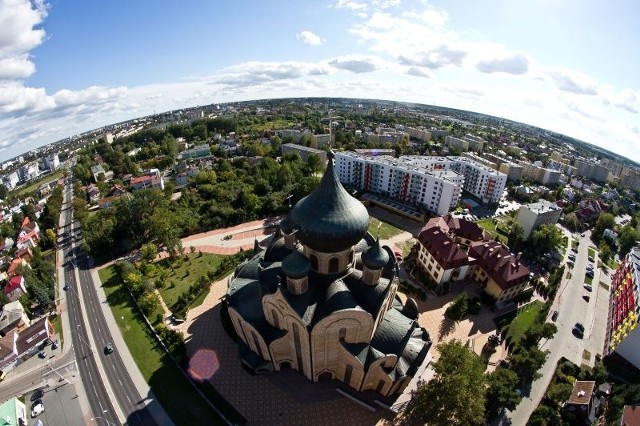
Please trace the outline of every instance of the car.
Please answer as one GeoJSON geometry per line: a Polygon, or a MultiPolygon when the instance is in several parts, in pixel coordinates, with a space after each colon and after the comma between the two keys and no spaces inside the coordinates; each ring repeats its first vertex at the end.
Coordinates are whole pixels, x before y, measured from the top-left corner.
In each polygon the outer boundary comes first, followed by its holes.
{"type": "Polygon", "coordinates": [[[557,310],[554,310],[551,317],[552,321],[556,322],[555,321],[557,320],[559,313],[557,310]]]}
{"type": "Polygon", "coordinates": [[[575,254],[571,253],[568,256],[569,259],[571,260],[575,260],[575,254]]]}
{"type": "Polygon", "coordinates": [[[572,252],[576,253],[578,252],[577,248],[573,247],[571,249],[572,252]]]}
{"type": "Polygon", "coordinates": [[[594,262],[594,260],[593,256],[588,256],[588,261],[590,262],[594,262]]]}
{"type": "Polygon", "coordinates": [[[591,292],[592,290],[592,286],[587,284],[588,285],[584,285],[584,287],[587,291],[591,292]]]}
{"type": "Polygon", "coordinates": [[[583,294],[582,298],[587,302],[591,301],[590,300],[590,295],[586,293],[584,294],[583,294]]]}
{"type": "Polygon", "coordinates": [[[572,331],[575,336],[581,339],[582,339],[584,335],[584,331],[576,327],[574,327],[572,331]]]}
{"type": "Polygon", "coordinates": [[[43,403],[41,399],[37,399],[32,405],[31,410],[31,416],[34,418],[43,413],[45,409],[43,403]]]}
{"type": "Polygon", "coordinates": [[[3,381],[6,376],[6,373],[4,371],[0,370],[0,382],[3,381]]]}
{"type": "Polygon", "coordinates": [[[38,354],[38,357],[42,359],[46,358],[47,355],[45,350],[41,350],[38,354]]]}
{"type": "Polygon", "coordinates": [[[591,271],[587,271],[585,275],[590,278],[594,278],[594,274],[593,270],[589,270],[591,271]]]}
{"type": "Polygon", "coordinates": [[[54,340],[52,343],[52,349],[58,349],[59,346],[58,341],[59,340],[54,340]]]}
{"type": "Polygon", "coordinates": [[[35,389],[31,396],[30,400],[33,402],[37,400],[40,400],[44,395],[44,391],[42,388],[39,388],[35,389]]]}
{"type": "Polygon", "coordinates": [[[580,329],[583,333],[585,329],[585,328],[583,324],[579,322],[577,322],[574,326],[574,328],[580,329]]]}
{"type": "Polygon", "coordinates": [[[104,353],[106,354],[110,354],[114,351],[113,347],[111,343],[107,343],[104,348],[104,353]]]}
{"type": "Polygon", "coordinates": [[[583,233],[585,232],[581,233],[581,237],[585,237],[585,233],[583,233]]]}

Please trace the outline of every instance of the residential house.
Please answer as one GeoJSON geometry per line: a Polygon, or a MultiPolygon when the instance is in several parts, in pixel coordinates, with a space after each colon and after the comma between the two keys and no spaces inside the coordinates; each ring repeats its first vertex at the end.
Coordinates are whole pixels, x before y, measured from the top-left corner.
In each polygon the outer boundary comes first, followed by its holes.
{"type": "Polygon", "coordinates": [[[101,197],[99,188],[95,184],[91,184],[87,187],[86,191],[89,201],[92,204],[97,204],[101,197]]]}
{"type": "Polygon", "coordinates": [[[14,240],[8,237],[7,237],[3,239],[5,240],[0,241],[0,252],[5,252],[11,250],[14,246],[14,240]]]}
{"type": "Polygon", "coordinates": [[[506,246],[495,241],[472,243],[468,253],[469,257],[475,259],[475,265],[471,272],[471,278],[488,294],[495,298],[497,302],[503,302],[511,300],[520,294],[528,286],[531,277],[529,269],[520,261],[520,253],[516,256],[509,252],[506,246]]]}
{"type": "MultiPolygon", "coordinates": [[[[563,408],[569,411],[575,411],[578,415],[580,417],[586,420],[589,416],[591,412],[593,402],[595,395],[594,391],[595,387],[595,381],[575,381],[572,392],[568,400],[565,404],[563,408]]],[[[586,424],[591,424],[590,422],[586,424]]]]}
{"type": "Polygon", "coordinates": [[[39,351],[40,345],[49,343],[52,341],[55,332],[52,324],[47,317],[44,317],[34,322],[33,322],[31,326],[21,332],[18,336],[16,343],[17,354],[20,359],[25,360],[29,358],[39,351]]]}
{"type": "Polygon", "coordinates": [[[26,266],[29,264],[22,258],[14,258],[9,266],[8,270],[7,271],[7,276],[12,277],[17,274],[17,269],[22,266],[26,266]]]}
{"type": "Polygon", "coordinates": [[[115,196],[119,196],[125,194],[126,192],[127,191],[120,186],[121,185],[115,184],[114,184],[111,189],[111,194],[115,196]]]}
{"type": "Polygon", "coordinates": [[[96,164],[98,165],[91,166],[91,171],[93,178],[96,183],[99,181],[100,175],[102,175],[104,179],[105,175],[105,171],[101,164],[96,164]]]}
{"type": "Polygon", "coordinates": [[[33,253],[30,247],[23,247],[25,248],[18,249],[14,254],[14,259],[20,258],[21,259],[25,260],[26,262],[30,262],[33,257],[33,253]]]}
{"type": "Polygon", "coordinates": [[[0,419],[3,425],[19,425],[17,426],[27,425],[28,419],[27,410],[24,403],[19,398],[13,397],[0,405],[0,419]]]}
{"type": "Polygon", "coordinates": [[[17,339],[18,333],[15,331],[10,331],[4,335],[0,334],[0,370],[6,372],[12,369],[16,364],[17,356],[17,352],[15,343],[17,339]]]}
{"type": "Polygon", "coordinates": [[[157,169],[156,170],[150,171],[143,175],[138,177],[132,177],[130,183],[133,189],[133,190],[137,190],[153,188],[164,190],[164,179],[157,169]]]}
{"type": "Polygon", "coordinates": [[[640,405],[624,405],[623,409],[622,418],[621,416],[620,426],[640,426],[640,405]]]}
{"type": "Polygon", "coordinates": [[[38,225],[35,221],[30,221],[27,216],[23,221],[21,229],[18,235],[18,240],[16,246],[19,249],[27,247],[35,248],[38,244],[40,240],[40,230],[38,225]]]}
{"type": "Polygon", "coordinates": [[[537,202],[521,206],[516,217],[516,220],[523,230],[523,237],[526,239],[530,237],[531,233],[541,225],[546,224],[556,224],[558,221],[563,210],[555,204],[543,199],[542,199],[537,202]]]}
{"type": "Polygon", "coordinates": [[[175,178],[175,182],[178,187],[187,185],[189,177],[188,177],[187,173],[179,173],[175,178]]]}
{"type": "Polygon", "coordinates": [[[22,305],[19,301],[15,301],[6,304],[0,308],[0,335],[4,335],[13,330],[19,331],[31,325],[30,321],[26,314],[22,305]]]}
{"type": "Polygon", "coordinates": [[[26,283],[22,275],[16,275],[11,277],[8,282],[4,285],[3,291],[7,298],[13,302],[18,300],[22,295],[26,294],[27,290],[26,287],[26,283]]]}

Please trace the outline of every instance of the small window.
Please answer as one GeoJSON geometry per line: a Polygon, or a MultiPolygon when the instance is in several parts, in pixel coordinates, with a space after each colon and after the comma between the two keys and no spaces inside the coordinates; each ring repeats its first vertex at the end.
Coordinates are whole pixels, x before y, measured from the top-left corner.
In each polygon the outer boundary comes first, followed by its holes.
{"type": "Polygon", "coordinates": [[[331,273],[337,273],[339,270],[339,259],[336,257],[334,257],[330,259],[329,263],[328,272],[331,273]]]}

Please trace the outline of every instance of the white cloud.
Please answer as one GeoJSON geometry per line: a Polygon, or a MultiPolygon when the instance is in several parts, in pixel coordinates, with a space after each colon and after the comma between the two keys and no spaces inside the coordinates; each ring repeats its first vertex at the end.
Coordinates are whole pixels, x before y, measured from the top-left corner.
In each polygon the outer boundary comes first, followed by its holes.
{"type": "Polygon", "coordinates": [[[313,45],[320,45],[323,41],[319,36],[312,32],[307,30],[305,30],[295,35],[297,36],[295,37],[300,41],[306,44],[313,45]]]}
{"type": "Polygon", "coordinates": [[[381,68],[380,62],[379,58],[360,55],[349,55],[345,56],[337,57],[328,61],[330,65],[336,68],[350,71],[354,73],[366,73],[375,71],[381,68]]]}
{"type": "Polygon", "coordinates": [[[477,70],[484,73],[496,73],[498,72],[517,75],[526,74],[529,68],[529,59],[523,54],[517,53],[508,57],[483,60],[479,61],[476,65],[477,70]]]}
{"type": "Polygon", "coordinates": [[[13,79],[29,77],[35,70],[35,66],[29,59],[27,53],[44,41],[45,31],[36,27],[42,23],[47,14],[47,8],[43,1],[39,0],[32,2],[28,0],[0,0],[0,79],[13,79]]]}
{"type": "Polygon", "coordinates": [[[613,98],[612,103],[614,106],[622,109],[626,111],[631,113],[636,114],[640,112],[640,90],[635,91],[631,89],[627,89],[618,94],[613,98]]]}
{"type": "Polygon", "coordinates": [[[430,78],[430,76],[428,72],[419,67],[411,66],[406,72],[406,74],[414,76],[426,78],[430,78]]]}
{"type": "Polygon", "coordinates": [[[338,9],[362,10],[366,10],[367,8],[367,4],[365,3],[347,0],[338,0],[334,7],[338,9]]]}
{"type": "Polygon", "coordinates": [[[570,70],[557,68],[553,69],[547,70],[546,74],[553,84],[560,90],[576,94],[587,95],[598,95],[598,85],[593,79],[583,74],[570,70]]]}

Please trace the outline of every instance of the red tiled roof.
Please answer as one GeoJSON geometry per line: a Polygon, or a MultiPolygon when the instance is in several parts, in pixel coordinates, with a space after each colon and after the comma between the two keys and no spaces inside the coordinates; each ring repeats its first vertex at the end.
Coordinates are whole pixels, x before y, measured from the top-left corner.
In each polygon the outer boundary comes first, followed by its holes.
{"type": "Polygon", "coordinates": [[[621,426],[640,426],[640,406],[626,405],[623,407],[623,411],[621,421],[621,426]]]}
{"type": "Polygon", "coordinates": [[[477,242],[472,244],[469,250],[469,257],[477,258],[477,264],[504,290],[520,284],[528,280],[530,271],[519,259],[507,250],[505,246],[498,242],[492,241],[486,242],[477,242]]]}
{"type": "Polygon", "coordinates": [[[7,295],[8,295],[16,289],[21,286],[22,281],[23,283],[23,278],[20,274],[16,276],[12,277],[9,281],[5,286],[3,292],[7,295]]]}
{"type": "Polygon", "coordinates": [[[427,250],[436,260],[442,268],[446,270],[462,266],[469,263],[468,258],[466,253],[460,249],[446,233],[438,227],[435,226],[430,228],[422,230],[417,238],[424,246],[427,250]]]}

